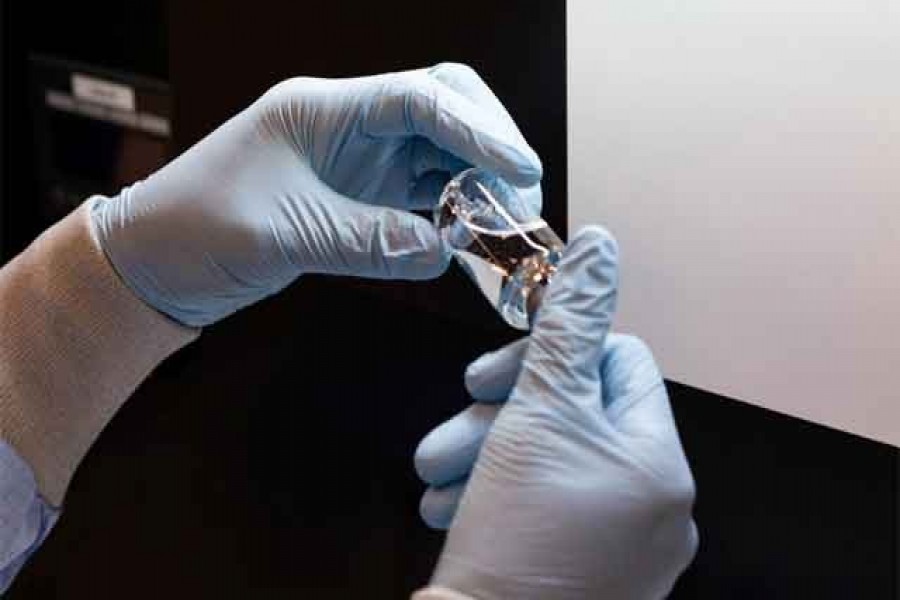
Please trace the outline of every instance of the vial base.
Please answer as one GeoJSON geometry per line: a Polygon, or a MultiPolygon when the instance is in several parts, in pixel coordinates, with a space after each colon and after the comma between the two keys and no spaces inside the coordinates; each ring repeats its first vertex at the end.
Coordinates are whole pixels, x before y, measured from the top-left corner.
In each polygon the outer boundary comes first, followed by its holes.
{"type": "MultiPolygon", "coordinates": [[[[540,304],[544,291],[556,269],[561,254],[558,250],[543,254],[524,242],[518,234],[506,237],[482,234],[475,238],[468,248],[455,250],[453,255],[508,324],[518,329],[529,330],[532,319],[540,304]]],[[[548,226],[526,233],[531,237],[546,247],[561,249],[562,243],[548,226]]]]}

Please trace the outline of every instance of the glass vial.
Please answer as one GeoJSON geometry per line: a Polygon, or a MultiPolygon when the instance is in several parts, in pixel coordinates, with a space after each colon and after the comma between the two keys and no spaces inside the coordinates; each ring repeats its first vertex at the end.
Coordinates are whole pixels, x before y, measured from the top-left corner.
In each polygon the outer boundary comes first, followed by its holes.
{"type": "Polygon", "coordinates": [[[473,168],[462,172],[447,183],[434,214],[434,222],[444,242],[451,248],[457,260],[508,324],[518,329],[527,330],[559,262],[565,245],[525,201],[522,192],[495,175],[481,169],[473,168]]]}

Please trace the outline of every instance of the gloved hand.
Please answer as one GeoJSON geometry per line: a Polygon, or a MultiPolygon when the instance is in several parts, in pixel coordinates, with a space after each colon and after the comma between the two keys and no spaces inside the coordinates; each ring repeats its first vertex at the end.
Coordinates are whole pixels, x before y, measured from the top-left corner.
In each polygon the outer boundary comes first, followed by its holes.
{"type": "Polygon", "coordinates": [[[663,380],[647,347],[635,337],[608,334],[616,300],[617,247],[602,229],[586,229],[572,240],[539,312],[532,335],[475,361],[467,370],[465,384],[478,403],[427,435],[416,452],[416,468],[429,486],[421,505],[424,520],[437,528],[452,525],[432,583],[483,600],[515,599],[522,600],[662,598],[692,559],[699,540],[691,515],[695,486],[675,427],[663,380]]]}
{"type": "Polygon", "coordinates": [[[471,165],[490,169],[517,185],[530,188],[530,197],[539,205],[541,164],[493,93],[472,70],[461,65],[444,64],[430,69],[343,80],[297,78],[276,85],[256,102],[153,176],[122,191],[116,199],[98,199],[93,208],[94,229],[105,253],[126,284],[151,306],[187,325],[204,326],[285,287],[302,273],[315,272],[378,278],[422,279],[438,276],[449,262],[430,223],[406,211],[434,206],[448,177],[471,165]]]}

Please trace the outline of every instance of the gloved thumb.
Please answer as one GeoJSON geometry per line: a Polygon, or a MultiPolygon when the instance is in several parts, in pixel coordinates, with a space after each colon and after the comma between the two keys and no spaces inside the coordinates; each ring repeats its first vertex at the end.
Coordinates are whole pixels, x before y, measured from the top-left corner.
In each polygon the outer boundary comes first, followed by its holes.
{"type": "Polygon", "coordinates": [[[328,189],[327,197],[312,209],[313,214],[307,224],[314,223],[317,230],[307,250],[312,256],[307,270],[335,274],[382,279],[422,280],[438,277],[447,269],[449,258],[433,225],[422,217],[403,210],[370,205],[355,201],[328,189]]]}
{"type": "Polygon", "coordinates": [[[600,366],[605,340],[610,328],[616,305],[618,278],[618,250],[616,242],[607,231],[599,227],[589,227],[580,231],[571,241],[548,289],[538,313],[518,385],[537,386],[524,397],[548,400],[557,404],[598,407],[602,397],[600,366]]]}

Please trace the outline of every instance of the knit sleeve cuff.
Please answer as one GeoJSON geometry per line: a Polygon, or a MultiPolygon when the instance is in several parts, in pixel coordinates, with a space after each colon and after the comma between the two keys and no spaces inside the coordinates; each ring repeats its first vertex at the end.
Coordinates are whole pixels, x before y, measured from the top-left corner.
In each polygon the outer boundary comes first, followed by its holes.
{"type": "Polygon", "coordinates": [[[145,304],[124,285],[106,258],[93,233],[90,212],[94,200],[90,200],[40,236],[32,245],[0,271],[0,433],[33,468],[40,492],[54,505],[59,505],[74,470],[100,431],[146,376],[168,356],[196,338],[200,332],[177,323],[145,304]]]}

